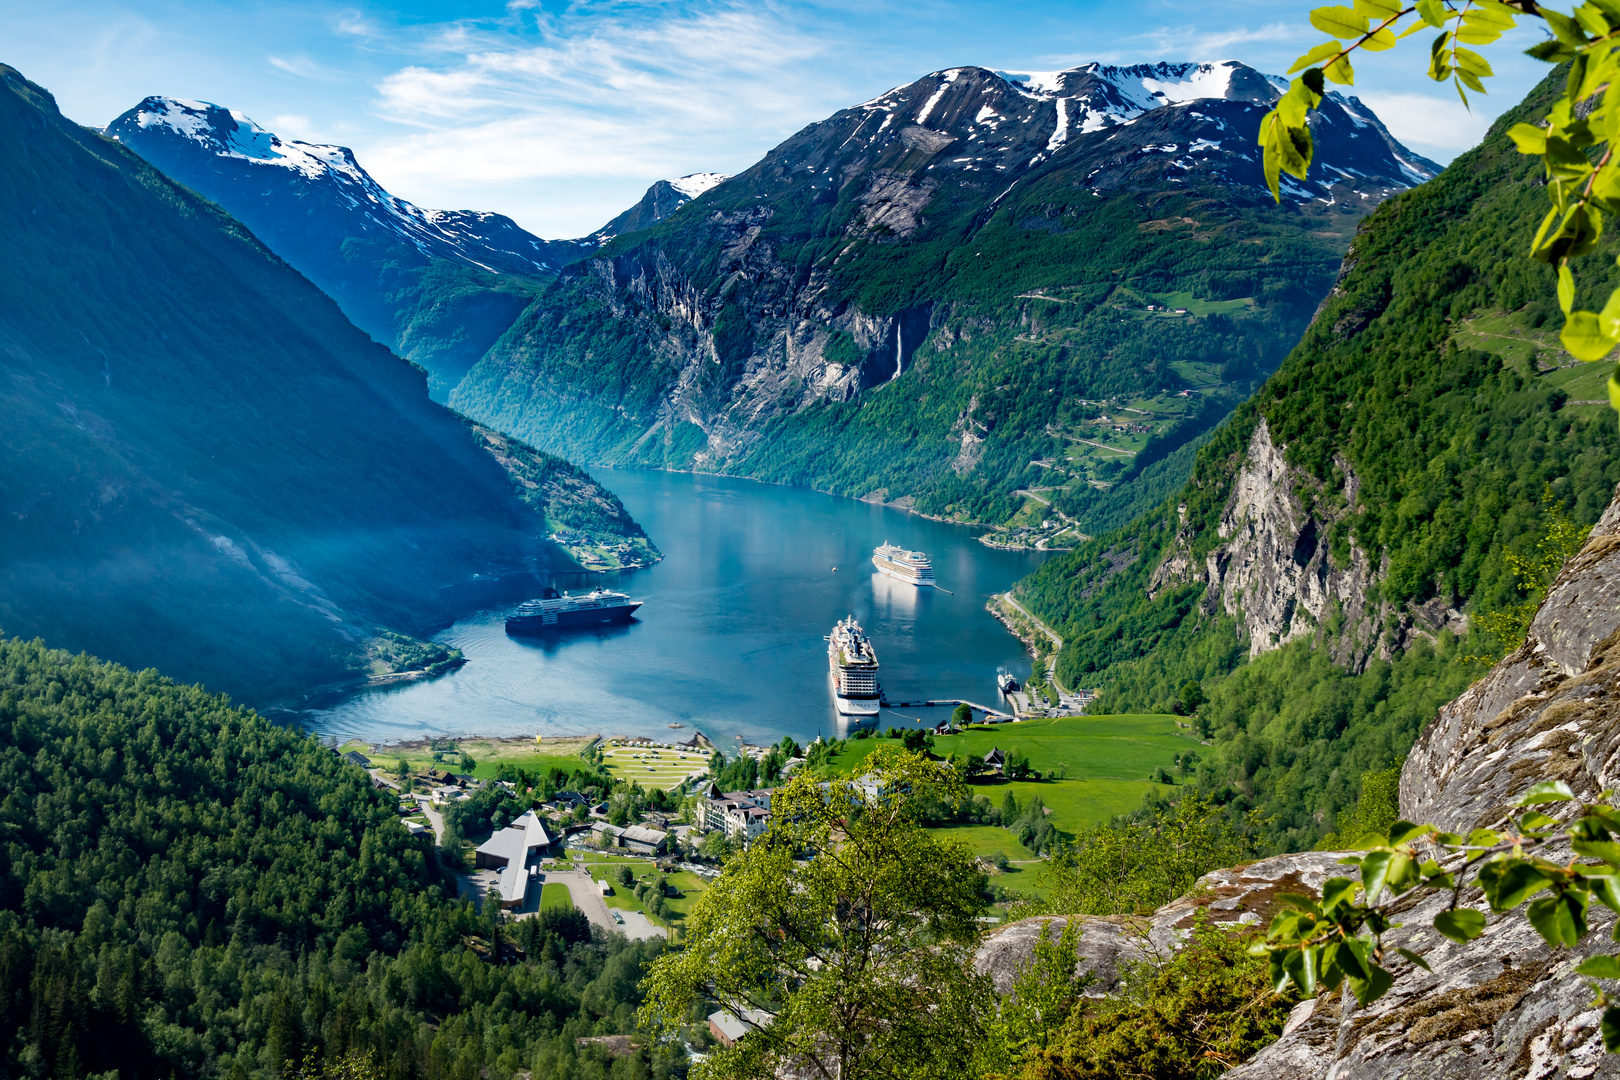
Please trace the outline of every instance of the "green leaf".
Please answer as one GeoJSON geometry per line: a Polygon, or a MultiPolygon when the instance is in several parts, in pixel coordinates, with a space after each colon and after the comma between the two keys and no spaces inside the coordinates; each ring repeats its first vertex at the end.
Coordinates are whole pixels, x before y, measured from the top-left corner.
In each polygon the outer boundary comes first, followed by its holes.
{"type": "Polygon", "coordinates": [[[1484,914],[1476,910],[1468,908],[1459,908],[1454,910],[1440,912],[1435,918],[1433,925],[1443,935],[1452,940],[1462,943],[1478,938],[1486,926],[1486,918],[1484,914]]]}
{"type": "Polygon", "coordinates": [[[1446,11],[1439,0],[1418,0],[1416,7],[1417,12],[1424,22],[1435,28],[1444,28],[1447,18],[1446,11]]]}
{"type": "Polygon", "coordinates": [[[1546,130],[1538,126],[1526,123],[1519,123],[1510,128],[1507,133],[1513,140],[1521,154],[1538,156],[1546,153],[1547,139],[1546,130]]]}
{"type": "Polygon", "coordinates": [[[1483,57],[1471,50],[1459,47],[1454,50],[1454,61],[1459,70],[1466,71],[1480,78],[1492,76],[1494,73],[1489,64],[1483,57]]]}
{"type": "Polygon", "coordinates": [[[1388,971],[1375,963],[1367,963],[1367,977],[1363,979],[1352,979],[1352,990],[1355,994],[1359,1003],[1364,1006],[1383,996],[1393,984],[1393,978],[1388,971]]]}
{"type": "Polygon", "coordinates": [[[1573,11],[1573,17],[1586,32],[1594,37],[1599,38],[1605,37],[1611,32],[1612,28],[1601,12],[1592,5],[1588,4],[1582,4],[1573,11]]]}
{"type": "Polygon", "coordinates": [[[1321,69],[1328,80],[1343,85],[1354,85],[1354,73],[1348,57],[1343,57],[1321,69]]]}
{"type": "MultiPolygon", "coordinates": [[[[1561,780],[1539,782],[1513,801],[1512,805],[1523,806],[1574,800],[1574,793],[1567,783],[1561,780]]],[[[1559,287],[1562,292],[1566,278],[1569,282],[1568,288],[1573,292],[1573,280],[1569,273],[1567,266],[1560,267],[1560,282],[1559,287]]]]}
{"type": "Polygon", "coordinates": [[[1388,851],[1373,851],[1364,856],[1361,868],[1361,875],[1367,904],[1372,904],[1376,902],[1386,883],[1387,874],[1393,853],[1388,851]]]}
{"type": "MultiPolygon", "coordinates": [[[[1568,264],[1558,266],[1556,292],[1560,307],[1567,317],[1572,309],[1575,291],[1575,285],[1572,273],[1568,264]]],[[[1538,801],[1532,797],[1536,789],[1532,788],[1523,799],[1515,801],[1515,805],[1529,805],[1538,801]]]]}
{"type": "Polygon", "coordinates": [[[1560,340],[1568,352],[1580,360],[1593,361],[1605,359],[1620,341],[1604,333],[1597,315],[1587,311],[1576,311],[1569,316],[1560,335],[1560,340]]]}
{"type": "Polygon", "coordinates": [[[1574,49],[1583,49],[1588,43],[1579,25],[1571,18],[1551,9],[1543,7],[1539,9],[1539,13],[1553,32],[1557,40],[1574,49]]]}
{"type": "MultiPolygon", "coordinates": [[[[1276,898],[1281,905],[1314,914],[1319,911],[1316,900],[1311,897],[1303,894],[1289,893],[1277,893],[1276,898]]],[[[1324,886],[1324,902],[1326,897],[1324,886]]]]}
{"type": "Polygon", "coordinates": [[[1531,902],[1526,909],[1526,917],[1550,946],[1574,946],[1587,931],[1584,917],[1585,898],[1572,892],[1567,892],[1561,895],[1541,897],[1531,902]]]}
{"type": "Polygon", "coordinates": [[[1592,840],[1573,840],[1572,845],[1573,850],[1581,856],[1600,860],[1611,865],[1620,865],[1620,843],[1610,840],[1606,841],[1592,840]]]}
{"type": "Polygon", "coordinates": [[[1369,28],[1369,20],[1352,9],[1337,5],[1315,9],[1310,13],[1309,20],[1314,27],[1339,39],[1351,39],[1358,38],[1367,33],[1369,28]]]}
{"type": "Polygon", "coordinates": [[[1393,0],[1354,0],[1354,8],[1357,13],[1364,15],[1371,19],[1386,21],[1399,15],[1402,10],[1402,4],[1393,0]]]}
{"type": "Polygon", "coordinates": [[[1384,51],[1394,48],[1397,40],[1392,30],[1386,27],[1378,30],[1368,36],[1362,41],[1361,46],[1364,50],[1371,52],[1384,51]]]}
{"type": "Polygon", "coordinates": [[[1547,886],[1548,878],[1532,864],[1521,859],[1507,858],[1487,862],[1480,869],[1478,877],[1479,883],[1494,910],[1500,912],[1512,909],[1529,897],[1547,886]]]}
{"type": "Polygon", "coordinates": [[[1392,846],[1405,843],[1414,837],[1429,831],[1429,827],[1420,826],[1408,821],[1400,820],[1392,825],[1386,835],[1387,843],[1392,846]]]}
{"type": "Polygon", "coordinates": [[[1286,74],[1291,75],[1304,68],[1312,67],[1321,61],[1336,54],[1343,49],[1339,41],[1333,40],[1318,45],[1296,60],[1293,66],[1289,68],[1286,74]]]}
{"type": "Polygon", "coordinates": [[[1620,958],[1612,955],[1598,955],[1589,958],[1579,965],[1575,971],[1580,974],[1594,978],[1609,979],[1620,979],[1620,958]]]}
{"type": "Polygon", "coordinates": [[[1542,61],[1555,64],[1564,62],[1576,55],[1576,51],[1565,43],[1555,39],[1549,39],[1525,50],[1526,54],[1542,61]]]}
{"type": "Polygon", "coordinates": [[[1611,1007],[1604,1010],[1600,1024],[1600,1028],[1606,1049],[1611,1052],[1620,1050],[1620,1008],[1611,1007]]]}
{"type": "Polygon", "coordinates": [[[1314,996],[1316,989],[1315,950],[1303,949],[1291,951],[1285,958],[1284,966],[1289,976],[1305,997],[1314,996]]]}
{"type": "Polygon", "coordinates": [[[1322,899],[1321,910],[1326,911],[1347,900],[1355,884],[1353,879],[1346,877],[1334,877],[1325,881],[1322,887],[1322,899]]]}
{"type": "Polygon", "coordinates": [[[1419,954],[1404,948],[1397,948],[1396,952],[1410,962],[1426,971],[1432,971],[1432,969],[1426,960],[1419,954]]]}
{"type": "Polygon", "coordinates": [[[1605,875],[1594,875],[1587,878],[1587,884],[1593,896],[1606,907],[1613,911],[1620,912],[1620,880],[1613,876],[1605,875]]]}
{"type": "Polygon", "coordinates": [[[1540,812],[1530,811],[1520,817],[1519,822],[1521,831],[1529,832],[1557,824],[1556,820],[1540,812]]]}

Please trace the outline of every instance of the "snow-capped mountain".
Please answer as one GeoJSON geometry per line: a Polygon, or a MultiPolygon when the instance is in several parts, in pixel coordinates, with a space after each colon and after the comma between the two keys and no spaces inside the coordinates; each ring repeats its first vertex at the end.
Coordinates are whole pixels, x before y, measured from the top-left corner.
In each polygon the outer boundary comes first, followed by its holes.
{"type": "Polygon", "coordinates": [[[500,213],[424,209],[388,192],[359,164],[350,148],[283,139],[239,112],[205,102],[153,96],[116,118],[105,130],[169,176],[221,205],[277,254],[335,299],[352,321],[381,342],[427,369],[434,397],[442,400],[464,373],[517,316],[535,290],[561,266],[591,250],[590,244],[543,241],[500,213]]]}
{"type": "MultiPolygon", "coordinates": [[[[1264,185],[1256,137],[1260,118],[1289,84],[1234,60],[1215,63],[1166,63],[1120,67],[1093,63],[1058,72],[1009,72],[967,67],[937,72],[837,114],[798,133],[766,158],[795,158],[795,170],[815,169],[830,177],[857,157],[906,169],[926,155],[928,172],[989,173],[1017,177],[1050,162],[1092,159],[1086,182],[1100,191],[1119,186],[1213,180],[1238,188],[1264,185]]],[[[1290,180],[1287,193],[1296,198],[1331,198],[1334,186],[1348,184],[1360,195],[1387,194],[1431,178],[1441,167],[1402,147],[1360,100],[1332,92],[1311,120],[1316,149],[1312,178],[1303,184],[1290,180]]]]}
{"type": "MultiPolygon", "coordinates": [[[[736,472],[884,500],[914,497],[932,513],[963,514],[1051,478],[1027,471],[1069,459],[1059,402],[1130,394],[1198,396],[1199,412],[1154,440],[1152,455],[1168,454],[1216,421],[1288,353],[1327,290],[1360,218],[1384,199],[1437,174],[1439,167],[1401,146],[1361,101],[1332,93],[1312,120],[1317,153],[1307,182],[1286,181],[1280,208],[1265,185],[1257,136],[1262,118],[1287,83],[1236,61],[1118,66],[1091,64],[1049,73],[962,67],[935,72],[802,128],[750,167],[701,195],[701,213],[681,212],[642,232],[611,228],[599,256],[572,265],[465,377],[450,400],[460,409],[549,449],[586,460],[736,472]],[[1188,381],[1188,363],[1221,370],[1220,385],[1188,381]],[[581,311],[612,312],[611,319],[579,318],[581,311]]],[[[646,199],[648,219],[677,191],[666,184],[646,199]]]]}
{"type": "Polygon", "coordinates": [[[728,180],[729,176],[717,173],[695,173],[671,180],[660,180],[650,186],[640,201],[585,239],[591,242],[602,245],[617,236],[646,228],[666,218],[682,206],[708,192],[728,180]]]}
{"type": "Polygon", "coordinates": [[[483,211],[423,209],[386,191],[358,162],[350,148],[283,139],[241,113],[207,102],[152,96],[114,120],[106,132],[150,160],[163,159],[159,167],[194,187],[217,187],[213,184],[197,184],[195,168],[173,168],[183,156],[192,158],[196,166],[210,166],[220,181],[240,177],[260,189],[260,198],[273,199],[279,186],[305,203],[313,197],[354,218],[348,234],[385,234],[412,246],[424,257],[453,259],[495,273],[533,273],[556,269],[548,242],[530,234],[504,215],[483,211]]]}

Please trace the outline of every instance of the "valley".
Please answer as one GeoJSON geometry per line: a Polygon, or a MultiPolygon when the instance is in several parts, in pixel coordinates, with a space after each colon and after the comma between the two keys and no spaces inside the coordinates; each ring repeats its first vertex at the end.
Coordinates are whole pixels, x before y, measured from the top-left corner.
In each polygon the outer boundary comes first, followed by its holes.
{"type": "MultiPolygon", "coordinates": [[[[353,144],[294,139],[223,105],[136,90],[105,129],[72,122],[47,90],[0,64],[0,411],[0,1074],[40,1080],[883,1080],[1288,1080],[1620,1076],[1620,1002],[1592,994],[1620,981],[1611,947],[1620,717],[1620,387],[1612,364],[1575,361],[1614,321],[1594,314],[1620,282],[1605,146],[1617,123],[1620,14],[1443,1],[1396,14],[1362,4],[1311,13],[1312,26],[1370,50],[1396,42],[1375,20],[1440,29],[1429,71],[1479,93],[1471,45],[1540,19],[1557,31],[1530,55],[1569,60],[1445,167],[1411,152],[1354,93],[1346,53],[1295,85],[1239,60],[936,70],[760,142],[740,169],[666,178],[582,237],[549,241],[495,210],[427,210],[394,190],[482,201],[504,170],[650,169],[654,131],[580,150],[553,87],[576,15],[522,4],[400,31],[371,16],[332,16],[342,49],[366,52],[368,100],[303,56],[269,66],[347,100],[354,124],[317,123],[252,90],[271,127],[353,144]],[[1552,266],[1523,256],[1577,172],[1596,209],[1559,220],[1552,266]],[[627,595],[570,626],[552,590],[627,595]],[[507,629],[516,602],[543,594],[552,606],[507,629]],[[361,119],[410,131],[368,144],[361,119]]],[[[569,93],[650,130],[668,102],[629,100],[610,31],[569,93]]],[[[677,105],[699,112],[738,75],[711,56],[677,105]]]]}

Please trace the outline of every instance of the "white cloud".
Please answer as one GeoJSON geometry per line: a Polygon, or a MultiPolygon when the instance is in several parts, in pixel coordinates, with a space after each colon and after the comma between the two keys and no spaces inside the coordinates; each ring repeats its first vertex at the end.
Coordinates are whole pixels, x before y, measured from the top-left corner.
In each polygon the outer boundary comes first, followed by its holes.
{"type": "Polygon", "coordinates": [[[270,130],[282,138],[307,142],[316,142],[320,141],[316,133],[316,128],[309,116],[301,114],[283,114],[271,117],[267,125],[270,130]]]}
{"type": "Polygon", "coordinates": [[[304,52],[285,57],[273,55],[267,57],[269,63],[277,69],[297,77],[316,81],[329,82],[340,81],[343,77],[342,73],[327,68],[317,63],[304,52]]]}
{"type": "Polygon", "coordinates": [[[835,78],[816,79],[811,70],[833,45],[772,5],[736,4],[692,7],[675,4],[648,9],[520,13],[518,25],[449,24],[438,27],[419,44],[417,61],[379,80],[376,107],[381,117],[415,130],[365,147],[363,159],[380,180],[395,190],[458,191],[469,178],[498,183],[586,176],[633,178],[636,190],[655,179],[699,171],[734,171],[751,163],[790,132],[864,96],[835,78]]]}
{"type": "Polygon", "coordinates": [[[1419,93],[1366,91],[1355,95],[1372,109],[1396,139],[1420,153],[1442,160],[1448,160],[1453,156],[1476,145],[1483,137],[1494,119],[1494,112],[1468,111],[1456,97],[1433,96],[1419,93]]]}

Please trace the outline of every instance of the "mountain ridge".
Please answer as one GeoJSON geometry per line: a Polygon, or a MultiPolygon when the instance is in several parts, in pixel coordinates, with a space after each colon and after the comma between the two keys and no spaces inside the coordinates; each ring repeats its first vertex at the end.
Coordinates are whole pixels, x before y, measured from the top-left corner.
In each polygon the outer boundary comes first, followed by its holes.
{"type": "Polygon", "coordinates": [[[1397,144],[1358,101],[1331,96],[1316,121],[1318,176],[1289,188],[1279,209],[1265,190],[1254,133],[1276,84],[1244,64],[1104,68],[1093,64],[1022,82],[979,67],[941,70],[803,128],[745,171],[652,227],[615,240],[559,275],[461,383],[450,399],[479,420],[584,461],[731,472],[908,505],[940,516],[999,522],[1020,507],[1013,490],[1061,488],[1053,502],[1083,515],[1120,473],[1102,460],[1071,466],[1070,449],[1096,437],[1080,425],[1081,400],[1111,397],[1120,409],[1156,396],[1151,445],[1129,444],[1128,480],[1205,431],[1279,361],[1328,287],[1356,218],[1433,167],[1397,144]],[[1142,337],[1164,339],[1158,357],[1124,358],[1135,347],[1108,326],[1153,312],[1142,337]],[[1014,383],[1064,393],[1061,410],[1033,402],[990,408],[1014,383]],[[920,415],[903,415],[873,391],[906,379],[920,415]],[[1230,368],[1230,381],[1171,373],[1177,363],[1230,368]],[[1227,96],[1152,102],[1215,89],[1227,96]]]}
{"type": "Polygon", "coordinates": [[[0,624],[9,632],[167,672],[261,703],[325,684],[352,682],[367,667],[366,642],[382,628],[420,634],[443,624],[451,610],[441,589],[492,574],[529,574],[578,568],[546,535],[553,493],[520,499],[521,479],[504,470],[467,421],[428,400],[424,374],[366,337],[332,302],[220,208],[166,177],[126,148],[63,117],[48,92],[0,66],[0,132],[16,151],[0,159],[0,198],[29,211],[0,220],[8,257],[0,271],[0,387],[7,424],[0,452],[0,624]]]}

